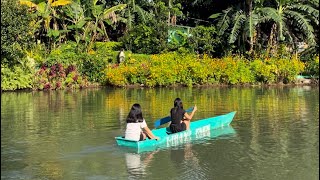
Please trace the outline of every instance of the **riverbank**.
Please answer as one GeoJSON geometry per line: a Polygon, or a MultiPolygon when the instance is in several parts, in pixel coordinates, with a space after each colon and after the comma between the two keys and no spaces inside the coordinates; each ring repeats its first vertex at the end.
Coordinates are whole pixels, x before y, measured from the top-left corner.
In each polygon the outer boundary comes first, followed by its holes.
{"type": "MultiPolygon", "coordinates": [[[[311,79],[308,81],[301,81],[298,83],[292,83],[286,84],[282,83],[274,84],[238,84],[234,85],[220,84],[212,84],[194,85],[190,87],[192,88],[218,88],[239,87],[292,87],[309,86],[313,87],[319,85],[318,80],[311,79]]],[[[103,85],[99,84],[93,84],[86,87],[84,87],[77,89],[65,88],[67,89],[58,89],[61,91],[75,91],[79,90],[88,89],[110,88],[114,88],[119,89],[117,88],[134,89],[139,89],[144,88],[148,89],[157,88],[184,88],[189,87],[181,84],[177,84],[165,86],[149,87],[142,84],[133,84],[122,86],[103,85]]],[[[30,88],[24,88],[26,89],[12,90],[2,90],[1,93],[4,92],[36,92],[41,90],[37,90],[30,88]]],[[[56,90],[43,90],[46,91],[58,91],[56,90]]]]}
{"type": "Polygon", "coordinates": [[[204,55],[200,58],[193,54],[180,54],[175,51],[170,53],[140,56],[134,55],[128,57],[123,64],[110,63],[103,59],[96,57],[92,60],[90,55],[85,58],[89,58],[76,63],[71,63],[68,59],[67,63],[48,62],[36,63],[27,70],[23,71],[23,69],[18,67],[13,69],[5,66],[1,68],[2,72],[1,87],[2,90],[12,90],[30,88],[37,90],[82,89],[80,88],[103,86],[128,87],[154,87],[185,86],[189,87],[198,86],[250,86],[288,84],[301,84],[318,83],[318,79],[297,79],[297,75],[302,74],[310,74],[311,77],[319,73],[319,59],[316,57],[309,63],[301,61],[295,57],[286,57],[258,58],[250,60],[240,56],[230,56],[219,58],[214,58],[204,55]]]}
{"type": "MultiPolygon", "coordinates": [[[[315,80],[311,79],[307,81],[302,81],[298,83],[292,83],[286,84],[282,83],[274,84],[237,84],[233,85],[223,84],[205,84],[199,85],[199,84],[191,86],[193,87],[191,88],[205,87],[203,88],[218,87],[279,87],[284,86],[288,87],[293,86],[291,87],[300,86],[315,86],[319,85],[318,80],[315,80]]],[[[149,87],[142,84],[130,84],[132,85],[127,85],[119,87],[120,86],[105,86],[101,85],[100,87],[107,87],[126,88],[155,88],[153,87],[149,87]]],[[[173,84],[175,85],[159,86],[156,87],[160,87],[177,88],[184,87],[188,87],[188,86],[180,84],[173,84]]]]}

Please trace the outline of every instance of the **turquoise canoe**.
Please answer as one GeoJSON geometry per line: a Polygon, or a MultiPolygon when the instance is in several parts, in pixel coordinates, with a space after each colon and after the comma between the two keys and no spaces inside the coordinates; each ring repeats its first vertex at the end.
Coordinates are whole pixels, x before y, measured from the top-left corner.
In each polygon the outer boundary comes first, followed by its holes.
{"type": "Polygon", "coordinates": [[[128,140],[120,136],[115,137],[116,141],[119,146],[123,146],[135,149],[139,154],[139,152],[152,151],[158,148],[166,148],[179,145],[196,140],[215,137],[225,134],[233,134],[235,133],[234,129],[229,126],[233,119],[236,113],[236,111],[226,114],[217,116],[191,122],[190,126],[190,130],[180,132],[171,134],[168,127],[157,129],[152,130],[154,135],[160,137],[160,140],[148,139],[144,141],[136,141],[128,140]]]}

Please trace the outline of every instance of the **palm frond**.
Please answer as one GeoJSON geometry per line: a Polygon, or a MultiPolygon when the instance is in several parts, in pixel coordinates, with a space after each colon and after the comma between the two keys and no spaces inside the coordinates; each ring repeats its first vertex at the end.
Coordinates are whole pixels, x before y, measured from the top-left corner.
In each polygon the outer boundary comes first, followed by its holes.
{"type": "Polygon", "coordinates": [[[308,2],[307,0],[308,4],[310,4],[314,6],[319,8],[319,0],[308,0],[308,2]]]}
{"type": "Polygon", "coordinates": [[[283,29],[283,33],[286,38],[287,42],[291,44],[295,43],[294,42],[294,34],[290,32],[290,30],[286,27],[288,26],[284,26],[283,29]]]}
{"type": "Polygon", "coordinates": [[[289,10],[294,10],[296,9],[302,11],[307,15],[311,15],[316,19],[320,18],[319,17],[319,10],[314,8],[314,7],[308,5],[300,4],[295,4],[288,7],[289,10]]]}
{"type": "Polygon", "coordinates": [[[215,19],[221,16],[222,13],[216,13],[209,16],[210,19],[215,19]]]}
{"type": "Polygon", "coordinates": [[[245,27],[245,31],[248,32],[248,36],[251,38],[253,38],[256,31],[256,27],[259,22],[260,19],[258,14],[257,14],[253,12],[251,12],[253,13],[249,15],[246,22],[245,21],[246,26],[245,27]]]}
{"type": "Polygon", "coordinates": [[[141,18],[143,21],[144,22],[146,22],[146,17],[148,16],[148,12],[141,8],[140,6],[136,5],[135,8],[137,10],[135,10],[141,18]]]}
{"type": "Polygon", "coordinates": [[[107,15],[112,12],[117,11],[124,9],[127,5],[128,4],[119,4],[117,5],[112,7],[108,9],[104,10],[103,15],[107,15]]]}
{"type": "Polygon", "coordinates": [[[223,12],[224,13],[220,14],[218,23],[217,24],[218,29],[219,27],[219,31],[218,33],[219,35],[223,35],[226,30],[229,26],[231,19],[230,21],[229,12],[233,11],[232,10],[232,8],[227,8],[229,9],[223,10],[223,12]]]}
{"type": "Polygon", "coordinates": [[[313,28],[311,24],[310,26],[309,20],[310,19],[308,19],[300,13],[294,11],[288,10],[284,13],[289,17],[293,18],[298,25],[298,28],[302,30],[302,32],[306,35],[307,39],[307,40],[311,45],[315,43],[314,29],[313,28]]]}
{"type": "Polygon", "coordinates": [[[238,11],[234,17],[234,25],[229,36],[229,43],[231,44],[235,42],[238,36],[242,25],[246,18],[246,17],[243,13],[241,9],[240,11],[238,11]]]}
{"type": "Polygon", "coordinates": [[[277,10],[273,8],[267,7],[263,7],[265,8],[259,8],[259,11],[263,16],[265,20],[272,20],[276,22],[280,22],[281,20],[281,16],[279,15],[277,10]]]}

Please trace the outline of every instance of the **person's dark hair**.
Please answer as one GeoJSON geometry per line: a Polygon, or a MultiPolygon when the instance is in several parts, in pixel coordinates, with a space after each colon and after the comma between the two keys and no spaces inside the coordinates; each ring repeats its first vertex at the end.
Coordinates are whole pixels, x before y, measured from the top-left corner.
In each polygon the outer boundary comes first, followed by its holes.
{"type": "Polygon", "coordinates": [[[174,107],[176,110],[179,109],[183,109],[183,104],[181,99],[180,98],[176,98],[174,101],[174,107]]]}
{"type": "Polygon", "coordinates": [[[134,104],[133,105],[131,108],[126,120],[127,123],[132,123],[143,122],[143,117],[140,104],[136,104],[138,103],[134,104]]]}

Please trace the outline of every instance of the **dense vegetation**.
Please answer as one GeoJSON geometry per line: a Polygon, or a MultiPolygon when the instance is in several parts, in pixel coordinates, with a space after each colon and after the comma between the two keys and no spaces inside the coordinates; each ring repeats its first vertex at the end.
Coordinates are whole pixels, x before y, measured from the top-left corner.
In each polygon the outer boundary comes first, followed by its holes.
{"type": "Polygon", "coordinates": [[[174,85],[179,84],[188,86],[210,84],[259,84],[294,83],[296,75],[300,74],[319,77],[319,35],[319,0],[274,0],[270,1],[256,0],[239,1],[233,0],[223,1],[190,1],[186,0],[170,1],[138,1],[124,0],[116,1],[94,0],[10,0],[1,1],[1,90],[12,90],[30,88],[39,90],[48,89],[80,88],[98,84],[105,85],[123,86],[135,84],[143,84],[150,87],[174,85]],[[126,62],[119,65],[117,61],[117,56],[121,48],[126,48],[126,62]]]}

